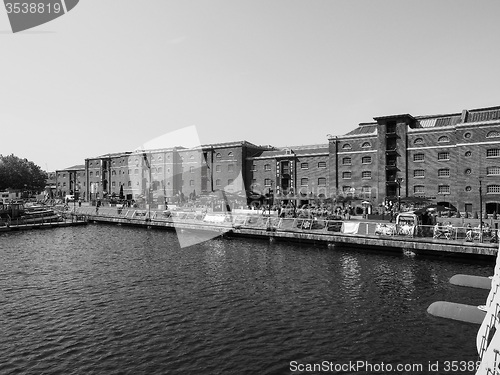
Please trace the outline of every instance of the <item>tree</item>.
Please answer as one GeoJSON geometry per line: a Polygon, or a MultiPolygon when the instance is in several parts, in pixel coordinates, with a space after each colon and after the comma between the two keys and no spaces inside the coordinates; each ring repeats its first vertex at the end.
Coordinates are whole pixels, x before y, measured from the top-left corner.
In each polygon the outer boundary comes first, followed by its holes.
{"type": "Polygon", "coordinates": [[[7,156],[0,155],[0,190],[15,189],[33,191],[39,192],[43,191],[46,185],[47,175],[41,168],[32,162],[25,159],[18,158],[12,154],[7,156]]]}

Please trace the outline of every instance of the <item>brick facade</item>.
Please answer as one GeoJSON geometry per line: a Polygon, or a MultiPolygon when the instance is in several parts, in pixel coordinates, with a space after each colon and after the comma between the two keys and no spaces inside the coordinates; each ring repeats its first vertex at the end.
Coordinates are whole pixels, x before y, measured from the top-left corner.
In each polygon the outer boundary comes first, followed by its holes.
{"type": "Polygon", "coordinates": [[[330,170],[330,178],[338,180],[338,192],[351,188],[362,190],[370,183],[362,178],[364,172],[370,171],[372,192],[370,196],[363,196],[374,205],[381,205],[388,199],[395,201],[399,198],[412,197],[424,197],[435,203],[447,205],[451,203],[460,211],[480,212],[479,188],[481,179],[483,212],[499,212],[500,204],[500,117],[500,106],[445,115],[414,117],[408,114],[377,117],[374,123],[362,124],[356,129],[343,136],[330,138],[330,164],[338,163],[336,170],[330,170]],[[364,165],[361,160],[364,154],[373,156],[371,165],[364,165]],[[367,142],[372,145],[363,149],[362,144],[367,142]],[[351,164],[344,163],[347,159],[351,164]]]}
{"type": "Polygon", "coordinates": [[[86,175],[85,165],[75,165],[77,166],[70,167],[63,170],[55,170],[55,196],[59,198],[63,198],[67,195],[74,195],[78,198],[85,199],[86,175]]]}
{"type": "Polygon", "coordinates": [[[128,198],[148,197],[149,190],[155,200],[204,194],[223,189],[235,193],[240,192],[285,201],[289,198],[304,203],[316,198],[330,197],[338,200],[368,201],[375,207],[391,200],[408,197],[425,197],[436,203],[451,203],[461,211],[479,211],[479,189],[481,180],[483,209],[490,212],[500,210],[500,107],[463,110],[459,113],[432,116],[392,115],[374,118],[374,122],[363,123],[343,136],[330,136],[328,144],[278,148],[270,146],[257,146],[246,141],[203,145],[192,149],[180,147],[165,149],[128,152],[86,159],[84,170],[79,171],[83,177],[60,170],[57,182],[60,194],[69,194],[72,184],[84,192],[85,199],[97,199],[112,194],[118,195],[121,187],[128,198]]]}

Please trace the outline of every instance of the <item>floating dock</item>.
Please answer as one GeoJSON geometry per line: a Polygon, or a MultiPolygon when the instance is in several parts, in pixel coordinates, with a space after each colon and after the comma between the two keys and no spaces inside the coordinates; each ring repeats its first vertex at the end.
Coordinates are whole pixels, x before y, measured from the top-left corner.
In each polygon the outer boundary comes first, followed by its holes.
{"type": "Polygon", "coordinates": [[[85,220],[69,220],[67,219],[63,221],[53,222],[30,223],[28,224],[12,224],[8,226],[4,226],[0,227],[0,233],[4,232],[15,231],[27,230],[40,229],[46,229],[63,227],[78,226],[87,225],[89,221],[85,220]]]}

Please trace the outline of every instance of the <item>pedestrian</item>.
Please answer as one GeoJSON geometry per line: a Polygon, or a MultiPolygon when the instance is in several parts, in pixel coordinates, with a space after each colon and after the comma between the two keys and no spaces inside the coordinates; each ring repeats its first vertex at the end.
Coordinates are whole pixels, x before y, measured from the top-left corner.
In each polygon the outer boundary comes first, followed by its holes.
{"type": "Polygon", "coordinates": [[[473,241],[472,236],[472,227],[470,223],[468,223],[466,227],[466,240],[467,242],[471,242],[473,241]]]}

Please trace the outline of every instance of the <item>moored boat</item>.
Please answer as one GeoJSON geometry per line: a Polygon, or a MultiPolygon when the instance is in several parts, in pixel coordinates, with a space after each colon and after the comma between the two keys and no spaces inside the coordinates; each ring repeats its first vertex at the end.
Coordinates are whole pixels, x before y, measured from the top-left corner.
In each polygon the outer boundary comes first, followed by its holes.
{"type": "Polygon", "coordinates": [[[22,202],[13,202],[1,205],[0,206],[0,221],[5,223],[18,224],[34,224],[54,222],[58,222],[63,220],[62,216],[49,207],[45,206],[41,206],[25,207],[22,202]]]}

